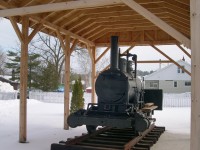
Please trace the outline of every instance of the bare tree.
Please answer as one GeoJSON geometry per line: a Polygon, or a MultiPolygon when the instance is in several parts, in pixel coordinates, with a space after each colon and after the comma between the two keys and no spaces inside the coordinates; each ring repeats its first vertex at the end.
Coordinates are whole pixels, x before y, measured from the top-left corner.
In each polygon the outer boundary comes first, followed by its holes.
{"type": "Polygon", "coordinates": [[[34,50],[36,54],[37,53],[40,54],[43,61],[43,65],[54,64],[55,67],[60,78],[60,76],[63,68],[64,62],[64,54],[60,43],[58,39],[55,37],[50,36],[39,33],[37,37],[38,37],[37,39],[31,42],[31,46],[34,50]]]}
{"type": "MultiPolygon", "coordinates": [[[[42,59],[43,65],[53,64],[55,67],[57,71],[59,77],[61,81],[63,79],[61,78],[65,60],[64,61],[65,56],[60,43],[59,39],[55,37],[47,35],[40,33],[38,33],[37,39],[33,40],[30,45],[31,45],[31,49],[35,51],[35,53],[37,53],[41,55],[42,59]]],[[[77,52],[74,54],[82,54],[82,49],[76,46],[74,51],[77,52]]]]}
{"type": "MultiPolygon", "coordinates": [[[[77,55],[77,60],[79,68],[79,72],[80,72],[86,75],[85,77],[86,83],[86,87],[90,86],[89,85],[89,77],[91,74],[92,68],[92,64],[90,56],[87,50],[86,49],[82,49],[76,52],[75,53],[76,57],[77,55]]],[[[110,56],[106,55],[100,59],[96,65],[96,71],[98,72],[104,69],[109,63],[109,57],[110,56]]],[[[96,53],[97,56],[101,55],[102,51],[102,49],[98,49],[97,48],[96,53]]]]}
{"type": "MultiPolygon", "coordinates": [[[[96,68],[97,72],[101,72],[104,68],[105,70],[105,66],[106,68],[110,63],[110,52],[107,52],[96,64],[96,68]]],[[[98,48],[96,51],[96,55],[99,56],[100,56],[103,51],[101,48],[98,48]]]]}

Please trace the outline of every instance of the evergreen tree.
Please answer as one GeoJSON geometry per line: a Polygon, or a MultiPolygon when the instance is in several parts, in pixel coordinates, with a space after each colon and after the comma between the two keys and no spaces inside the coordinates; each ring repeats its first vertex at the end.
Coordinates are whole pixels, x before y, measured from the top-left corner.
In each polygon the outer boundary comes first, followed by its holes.
{"type": "Polygon", "coordinates": [[[59,84],[59,75],[57,74],[56,67],[55,68],[54,64],[48,63],[49,64],[45,67],[41,67],[41,75],[39,75],[38,80],[39,84],[40,82],[39,86],[39,90],[40,89],[44,91],[53,91],[57,89],[59,84]]]}
{"type": "MultiPolygon", "coordinates": [[[[37,83],[38,73],[38,68],[41,62],[39,59],[40,55],[38,54],[36,54],[32,53],[34,54],[29,54],[28,61],[28,86],[30,90],[33,86],[33,88],[37,88],[39,83],[37,83]]],[[[8,51],[7,55],[10,62],[6,63],[6,65],[5,67],[9,69],[12,69],[12,76],[10,80],[14,81],[17,80],[19,81],[20,79],[20,60],[21,54],[18,52],[8,51]]]]}
{"type": "Polygon", "coordinates": [[[20,65],[20,53],[11,51],[8,51],[7,56],[8,56],[8,60],[10,60],[10,62],[7,62],[5,66],[6,68],[11,69],[12,69],[12,78],[10,80],[14,81],[17,80],[19,81],[20,65]]]}
{"type": "Polygon", "coordinates": [[[81,82],[81,78],[77,79],[79,80],[75,80],[75,84],[73,85],[72,94],[71,103],[70,112],[72,113],[78,110],[83,108],[84,106],[84,100],[83,96],[84,92],[83,91],[83,87],[81,82]]]}

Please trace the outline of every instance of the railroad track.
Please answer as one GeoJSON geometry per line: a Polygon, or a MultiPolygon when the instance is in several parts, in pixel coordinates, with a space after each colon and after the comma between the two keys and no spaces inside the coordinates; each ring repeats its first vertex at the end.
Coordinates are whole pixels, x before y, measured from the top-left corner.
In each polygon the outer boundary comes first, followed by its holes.
{"type": "Polygon", "coordinates": [[[57,144],[52,144],[51,146],[51,150],[150,150],[150,147],[157,142],[161,134],[165,131],[165,127],[161,127],[155,126],[155,124],[151,125],[149,129],[145,130],[144,132],[137,136],[136,135],[135,133],[131,128],[125,129],[107,128],[109,127],[102,128],[98,130],[92,134],[84,134],[81,136],[73,138],[74,139],[71,138],[66,141],[61,141],[57,144]]]}

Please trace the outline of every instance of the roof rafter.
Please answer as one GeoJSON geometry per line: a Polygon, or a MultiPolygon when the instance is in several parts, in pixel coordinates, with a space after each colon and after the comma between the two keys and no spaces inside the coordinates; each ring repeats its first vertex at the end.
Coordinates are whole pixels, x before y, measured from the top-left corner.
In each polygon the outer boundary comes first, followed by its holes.
{"type": "Polygon", "coordinates": [[[191,76],[191,72],[190,72],[182,66],[179,64],[174,60],[163,52],[158,48],[156,46],[152,45],[149,46],[151,46],[157,51],[164,56],[169,60],[175,64],[176,65],[187,73],[187,74],[191,76]]]}
{"type": "Polygon", "coordinates": [[[74,9],[82,8],[93,7],[104,6],[109,5],[118,4],[122,3],[121,0],[85,0],[83,1],[74,1],[62,2],[58,3],[46,4],[34,6],[30,6],[18,8],[13,8],[4,10],[0,10],[0,17],[8,17],[13,16],[33,14],[40,13],[55,11],[65,10],[74,9]]]}
{"type": "Polygon", "coordinates": [[[84,38],[69,31],[59,27],[60,26],[57,26],[47,21],[43,20],[42,20],[39,18],[35,16],[31,16],[33,17],[30,17],[30,21],[31,20],[38,23],[42,21],[44,26],[54,31],[59,30],[61,33],[69,35],[76,39],[80,40],[82,42],[90,45],[92,46],[96,45],[94,43],[84,38]]]}
{"type": "MultiPolygon", "coordinates": [[[[71,36],[76,39],[77,39],[82,42],[86,44],[88,44],[92,46],[95,46],[95,44],[87,39],[84,38],[80,36],[69,31],[59,27],[59,26],[54,25],[54,24],[47,21],[38,17],[34,16],[30,16],[29,19],[34,22],[37,23],[42,23],[44,27],[48,27],[47,28],[52,30],[55,31],[59,30],[64,34],[70,35],[71,36]]],[[[4,8],[8,8],[13,7],[15,6],[11,6],[1,0],[0,1],[0,5],[3,5],[4,8]]]]}
{"type": "Polygon", "coordinates": [[[186,47],[190,48],[191,46],[191,44],[190,39],[189,39],[186,37],[181,33],[175,29],[173,28],[165,22],[156,16],[140,5],[134,1],[130,0],[121,0],[131,8],[136,11],[149,20],[159,27],[164,31],[168,33],[170,35],[176,39],[180,42],[184,44],[186,47]]]}

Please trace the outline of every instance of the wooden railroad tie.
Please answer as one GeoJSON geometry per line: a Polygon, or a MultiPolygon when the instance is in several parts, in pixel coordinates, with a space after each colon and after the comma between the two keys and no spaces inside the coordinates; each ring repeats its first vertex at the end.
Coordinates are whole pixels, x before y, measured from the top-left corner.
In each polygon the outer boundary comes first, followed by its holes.
{"type": "Polygon", "coordinates": [[[153,124],[152,124],[149,129],[146,130],[138,136],[136,136],[135,132],[130,128],[123,129],[109,128],[101,128],[92,134],[83,134],[82,136],[74,137],[76,138],[71,138],[66,141],[61,141],[57,144],[52,144],[51,146],[51,150],[112,150],[150,150],[150,147],[157,142],[161,134],[165,131],[165,127],[158,127],[153,124]]]}

